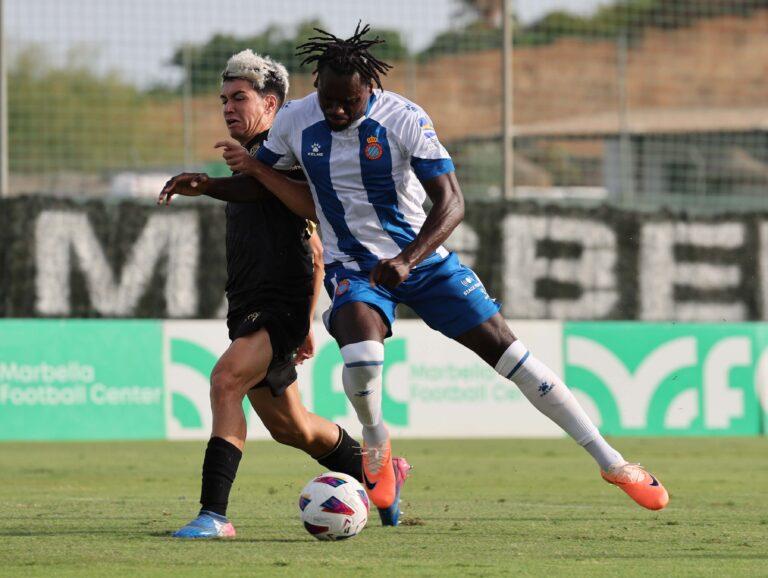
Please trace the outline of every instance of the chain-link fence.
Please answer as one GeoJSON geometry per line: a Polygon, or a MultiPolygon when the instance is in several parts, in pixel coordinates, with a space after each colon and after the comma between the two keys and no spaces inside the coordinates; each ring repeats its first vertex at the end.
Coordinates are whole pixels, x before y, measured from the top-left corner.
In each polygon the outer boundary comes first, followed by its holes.
{"type": "Polygon", "coordinates": [[[465,195],[471,200],[511,197],[608,201],[636,206],[659,202],[734,209],[768,205],[768,87],[768,0],[628,0],[611,2],[510,0],[512,94],[504,94],[503,69],[503,0],[394,0],[376,5],[347,1],[306,0],[256,1],[226,4],[209,0],[77,0],[2,0],[7,89],[8,189],[3,193],[93,196],[155,195],[167,176],[184,169],[226,172],[213,144],[226,134],[218,100],[219,73],[230,54],[247,47],[285,62],[292,79],[291,97],[300,97],[313,90],[310,70],[301,68],[293,50],[318,26],[342,37],[351,34],[359,18],[387,41],[377,54],[395,66],[383,85],[421,104],[433,116],[439,136],[454,156],[465,195]],[[512,106],[510,134],[514,140],[509,179],[504,178],[503,116],[505,97],[512,106]]]}

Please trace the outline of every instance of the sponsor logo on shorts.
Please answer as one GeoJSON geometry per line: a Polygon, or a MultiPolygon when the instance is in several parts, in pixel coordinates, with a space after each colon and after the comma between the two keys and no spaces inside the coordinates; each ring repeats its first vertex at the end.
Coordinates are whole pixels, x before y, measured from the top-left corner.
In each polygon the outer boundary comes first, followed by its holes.
{"type": "Polygon", "coordinates": [[[348,291],[350,287],[350,283],[348,279],[342,279],[338,284],[335,293],[336,296],[341,296],[348,291]]]}
{"type": "Polygon", "coordinates": [[[469,275],[468,275],[461,279],[461,284],[466,288],[463,292],[463,296],[467,296],[478,288],[482,288],[483,286],[481,282],[475,278],[469,275]]]}

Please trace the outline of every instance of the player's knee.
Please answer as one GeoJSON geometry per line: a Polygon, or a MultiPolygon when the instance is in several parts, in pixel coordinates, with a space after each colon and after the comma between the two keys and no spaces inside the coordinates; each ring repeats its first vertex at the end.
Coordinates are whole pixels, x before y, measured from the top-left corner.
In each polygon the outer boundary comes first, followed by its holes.
{"type": "Polygon", "coordinates": [[[355,343],[344,346],[340,350],[344,363],[344,368],[350,376],[359,376],[359,379],[368,379],[376,377],[382,370],[384,355],[384,348],[383,343],[375,341],[369,340],[355,343]]]}
{"type": "Polygon", "coordinates": [[[227,367],[216,367],[212,373],[210,381],[212,397],[217,398],[224,397],[236,394],[241,394],[247,389],[247,385],[245,377],[242,373],[227,367]]]}
{"type": "Polygon", "coordinates": [[[383,365],[365,365],[367,366],[349,367],[343,367],[342,372],[342,380],[344,384],[352,384],[356,385],[361,384],[368,384],[375,380],[379,379],[383,371],[383,365]]]}

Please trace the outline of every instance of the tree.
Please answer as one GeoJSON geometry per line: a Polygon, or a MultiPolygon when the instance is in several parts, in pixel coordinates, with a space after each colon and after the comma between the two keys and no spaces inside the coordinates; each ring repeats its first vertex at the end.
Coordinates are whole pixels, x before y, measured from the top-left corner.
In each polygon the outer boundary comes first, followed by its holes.
{"type": "Polygon", "coordinates": [[[122,79],[116,72],[97,73],[92,69],[95,56],[91,47],[74,49],[65,56],[65,64],[55,67],[48,64],[54,60],[41,46],[31,45],[21,50],[8,69],[9,162],[12,172],[38,175],[56,171],[91,172],[176,163],[182,160],[181,127],[146,120],[155,110],[155,100],[122,79]]]}
{"type": "MultiPolygon", "coordinates": [[[[233,54],[249,48],[258,53],[268,55],[285,65],[289,73],[309,71],[300,67],[301,59],[295,55],[296,46],[317,35],[315,28],[328,29],[318,20],[311,20],[300,23],[292,36],[283,29],[273,25],[256,35],[245,37],[217,34],[202,45],[186,45],[178,48],[172,56],[171,63],[185,70],[189,70],[192,90],[196,93],[207,92],[219,85],[221,72],[227,59],[233,54]]],[[[394,30],[381,29],[373,32],[387,42],[371,49],[376,56],[385,60],[399,60],[407,57],[408,51],[399,32],[394,30]]]]}
{"type": "MultiPolygon", "coordinates": [[[[513,23],[515,45],[525,45],[551,43],[563,37],[594,38],[614,38],[620,35],[626,35],[631,38],[641,36],[647,28],[677,28],[691,25],[701,19],[728,15],[747,17],[757,10],[768,9],[768,0],[617,0],[612,3],[600,6],[592,15],[584,16],[561,10],[551,12],[525,26],[519,26],[517,22],[513,23]]],[[[462,27],[438,35],[433,42],[420,56],[429,58],[444,54],[468,52],[501,47],[502,0],[456,0],[459,9],[458,15],[468,18],[469,22],[462,27]]]]}
{"type": "Polygon", "coordinates": [[[489,28],[500,28],[503,16],[503,0],[459,0],[460,8],[459,13],[462,15],[471,15],[474,20],[489,28]]]}

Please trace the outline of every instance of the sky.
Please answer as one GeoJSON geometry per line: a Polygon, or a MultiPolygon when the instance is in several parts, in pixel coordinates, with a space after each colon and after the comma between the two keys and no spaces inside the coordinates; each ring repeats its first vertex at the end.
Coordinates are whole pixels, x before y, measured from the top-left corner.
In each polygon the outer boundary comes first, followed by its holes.
{"type": "MultiPolygon", "coordinates": [[[[62,62],[69,51],[76,49],[98,71],[117,70],[127,79],[140,85],[176,80],[179,72],[167,64],[176,47],[186,42],[202,43],[216,33],[225,33],[237,36],[253,35],[274,24],[291,28],[299,22],[318,17],[340,36],[351,32],[359,19],[381,27],[399,29],[411,50],[420,50],[427,46],[436,35],[459,24],[456,18],[457,3],[453,0],[390,0],[386,2],[362,2],[358,0],[246,0],[230,1],[210,0],[0,0],[4,5],[4,30],[11,55],[22,45],[37,43],[46,46],[53,62],[62,62]]],[[[606,0],[514,0],[513,6],[522,22],[527,23],[554,9],[566,9],[573,12],[589,13],[606,0]]]]}

